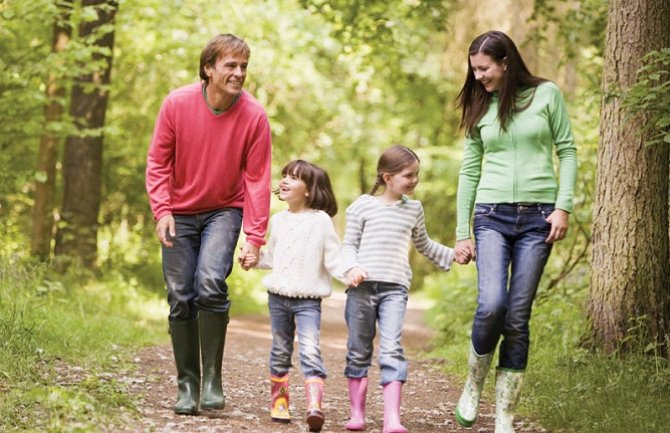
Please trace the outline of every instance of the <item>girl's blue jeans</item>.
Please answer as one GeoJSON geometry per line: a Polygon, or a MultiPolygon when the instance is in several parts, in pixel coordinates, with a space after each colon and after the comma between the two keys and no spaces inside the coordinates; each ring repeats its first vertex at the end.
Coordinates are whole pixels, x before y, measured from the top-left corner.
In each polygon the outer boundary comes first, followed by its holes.
{"type": "Polygon", "coordinates": [[[367,377],[371,364],[373,352],[373,344],[378,324],[379,336],[379,361],[381,381],[381,386],[396,380],[404,383],[407,379],[407,363],[401,343],[401,338],[404,319],[408,298],[408,291],[404,286],[393,283],[370,281],[365,281],[357,287],[348,289],[345,310],[345,318],[349,333],[348,337],[345,376],[351,378],[358,378],[367,377]]]}
{"type": "Polygon", "coordinates": [[[270,373],[275,376],[283,376],[289,372],[294,346],[294,339],[297,328],[300,365],[304,377],[312,377],[317,376],[325,379],[327,376],[321,356],[320,343],[321,299],[295,298],[268,293],[268,303],[272,333],[272,346],[270,356],[270,373]]]}
{"type": "Polygon", "coordinates": [[[499,351],[499,368],[524,370],[527,364],[529,347],[529,324],[532,306],[543,270],[553,246],[545,242],[552,226],[545,220],[554,210],[553,204],[477,204],[475,208],[473,227],[476,245],[478,280],[478,303],[473,323],[472,343],[476,353],[484,355],[493,352],[502,336],[499,351]]]}
{"type": "Polygon", "coordinates": [[[174,215],[176,234],[174,238],[168,236],[174,245],[169,248],[162,245],[163,272],[167,287],[168,303],[170,308],[169,320],[191,320],[196,318],[198,309],[214,312],[228,312],[230,307],[226,280],[232,270],[234,254],[240,231],[242,220],[242,211],[238,208],[225,208],[218,210],[191,215],[174,215]]]}

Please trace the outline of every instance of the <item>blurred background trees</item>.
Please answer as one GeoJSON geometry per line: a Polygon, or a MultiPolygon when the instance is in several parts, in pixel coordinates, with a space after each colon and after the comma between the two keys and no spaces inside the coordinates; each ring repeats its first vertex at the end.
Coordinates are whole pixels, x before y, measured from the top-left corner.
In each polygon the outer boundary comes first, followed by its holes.
{"type": "MultiPolygon", "coordinates": [[[[329,169],[341,210],[372,184],[377,157],[383,149],[398,142],[414,148],[422,159],[421,183],[416,196],[425,203],[427,225],[432,237],[446,244],[454,244],[456,184],[462,149],[462,133],[454,101],[465,76],[467,46],[475,36],[493,27],[507,32],[517,42],[533,73],[556,81],[565,92],[579,150],[580,169],[570,236],[555,249],[539,297],[564,296],[583,306],[592,282],[594,290],[603,290],[598,280],[591,280],[592,208],[596,194],[596,170],[601,100],[626,99],[625,88],[644,78],[635,76],[643,55],[667,46],[667,32],[654,43],[642,45],[605,70],[628,69],[630,76],[616,95],[600,88],[606,43],[622,31],[611,17],[608,29],[607,0],[509,0],[474,2],[463,0],[310,0],[224,1],[136,0],[132,1],[0,0],[0,250],[3,255],[33,256],[40,260],[73,261],[98,272],[121,266],[130,269],[158,267],[157,246],[144,186],[145,156],[159,105],[170,90],[198,79],[199,52],[208,39],[217,33],[230,32],[247,39],[252,51],[246,88],[266,106],[273,130],[273,154],[275,171],[292,158],[305,158],[329,169]]],[[[413,255],[414,291],[445,284],[422,257],[413,255]]],[[[652,18],[667,22],[668,0],[663,0],[651,14],[636,17],[634,29],[657,28],[652,18]]],[[[667,267],[667,201],[660,200],[666,211],[658,220],[666,253],[652,266],[667,267]]],[[[667,188],[667,141],[657,146],[664,171],[656,181],[667,188]]],[[[655,291],[667,305],[667,270],[654,279],[655,291]]],[[[593,260],[608,274],[611,267],[629,269],[616,261],[625,257],[607,252],[607,263],[593,260]]],[[[667,80],[667,74],[637,89],[640,99],[667,80]]],[[[461,289],[453,288],[453,293],[472,299],[472,271],[461,289]]],[[[639,287],[643,296],[651,291],[631,274],[622,287],[639,287]]],[[[644,183],[647,169],[626,173],[644,183]]],[[[666,113],[659,116],[657,132],[670,124],[666,113]]],[[[472,315],[466,304],[454,319],[472,315]]],[[[645,309],[632,308],[625,315],[645,315],[645,309]]],[[[613,137],[607,146],[616,150],[621,140],[613,137]]],[[[614,213],[600,222],[606,225],[622,214],[614,213]]],[[[335,217],[342,233],[344,211],[335,217]]],[[[607,168],[599,181],[610,185],[607,168]]],[[[658,99],[667,101],[668,92],[656,92],[658,99]]],[[[621,7],[621,1],[611,1],[610,8],[621,7]]],[[[595,296],[591,306],[606,302],[595,296]]]]}

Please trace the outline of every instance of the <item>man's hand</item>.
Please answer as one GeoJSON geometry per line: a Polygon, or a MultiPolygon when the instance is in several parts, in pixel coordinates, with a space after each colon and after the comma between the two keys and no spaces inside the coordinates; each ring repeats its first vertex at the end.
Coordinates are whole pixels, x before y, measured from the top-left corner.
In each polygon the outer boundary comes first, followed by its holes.
{"type": "Polygon", "coordinates": [[[162,216],[157,223],[156,228],[156,232],[159,240],[164,246],[169,248],[173,246],[173,242],[168,239],[168,233],[171,238],[174,238],[176,235],[175,222],[173,216],[170,214],[162,216]]]}
{"type": "Polygon", "coordinates": [[[240,253],[238,258],[238,262],[244,270],[248,270],[258,264],[260,252],[259,251],[259,247],[252,244],[248,242],[245,242],[244,246],[240,248],[240,253]]]}

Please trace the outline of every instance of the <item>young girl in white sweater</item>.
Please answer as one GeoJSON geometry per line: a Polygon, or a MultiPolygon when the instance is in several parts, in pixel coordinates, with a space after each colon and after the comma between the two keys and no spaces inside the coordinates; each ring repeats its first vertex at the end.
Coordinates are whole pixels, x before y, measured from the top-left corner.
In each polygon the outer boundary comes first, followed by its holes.
{"type": "MultiPolygon", "coordinates": [[[[343,280],[340,257],[340,242],[331,219],[337,212],[337,205],[329,177],[325,171],[314,164],[301,160],[295,160],[287,164],[282,170],[282,177],[275,194],[288,205],[288,209],[273,215],[270,221],[270,235],[267,248],[262,250],[258,268],[273,270],[262,281],[267,290],[273,340],[270,358],[270,368],[272,387],[271,417],[273,421],[287,423],[291,420],[289,409],[289,373],[296,329],[298,334],[300,365],[305,378],[306,401],[308,406],[306,418],[310,431],[320,431],[324,422],[324,416],[321,406],[326,373],[320,353],[320,334],[321,300],[331,294],[331,276],[343,280]]],[[[249,257],[242,265],[253,265],[253,257],[249,257]]]]}
{"type": "Polygon", "coordinates": [[[419,158],[412,150],[404,146],[396,145],[386,150],[378,160],[376,183],[370,193],[362,195],[347,208],[345,234],[343,244],[343,258],[348,285],[345,315],[349,333],[345,373],[348,379],[351,417],[345,426],[347,430],[360,431],[365,429],[365,403],[375,335],[379,333],[379,361],[384,403],[382,433],[408,433],[400,421],[401,388],[407,379],[407,364],[401,342],[401,337],[412,274],[408,257],[410,244],[442,270],[449,271],[454,257],[453,249],[430,239],[426,230],[423,207],[420,201],[410,199],[419,181],[419,158]]]}

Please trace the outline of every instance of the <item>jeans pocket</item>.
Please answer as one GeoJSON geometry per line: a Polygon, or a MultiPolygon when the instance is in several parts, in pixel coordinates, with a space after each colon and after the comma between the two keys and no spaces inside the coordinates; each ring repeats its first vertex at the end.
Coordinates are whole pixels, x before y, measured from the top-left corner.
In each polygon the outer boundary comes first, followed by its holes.
{"type": "Polygon", "coordinates": [[[492,205],[482,204],[478,204],[475,206],[474,213],[474,217],[481,216],[485,216],[490,215],[493,211],[493,207],[492,205]]]}

